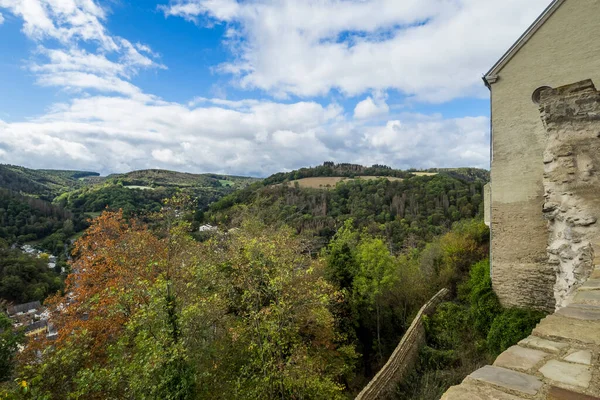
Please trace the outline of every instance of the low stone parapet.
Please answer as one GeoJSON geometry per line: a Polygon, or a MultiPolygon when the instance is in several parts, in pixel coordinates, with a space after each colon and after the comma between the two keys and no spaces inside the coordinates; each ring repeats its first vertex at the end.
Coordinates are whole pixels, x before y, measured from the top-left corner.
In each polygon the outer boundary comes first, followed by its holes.
{"type": "Polygon", "coordinates": [[[425,329],[423,323],[423,316],[432,314],[441,301],[447,297],[449,293],[448,289],[442,289],[425,304],[419,311],[398,345],[386,363],[373,379],[369,383],[359,394],[355,400],[367,400],[384,399],[392,391],[414,364],[418,356],[419,351],[425,342],[425,329]]]}

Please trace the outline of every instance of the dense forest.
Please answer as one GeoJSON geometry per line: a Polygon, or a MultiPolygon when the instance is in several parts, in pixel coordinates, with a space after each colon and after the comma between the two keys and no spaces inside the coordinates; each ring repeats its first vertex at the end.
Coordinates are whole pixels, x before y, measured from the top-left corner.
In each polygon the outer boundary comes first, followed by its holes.
{"type": "Polygon", "coordinates": [[[0,238],[12,243],[23,243],[29,241],[41,239],[50,235],[60,229],[66,224],[73,223],[73,213],[61,207],[52,204],[46,201],[30,197],[26,197],[5,189],[0,189],[0,238]]]}
{"type": "Polygon", "coordinates": [[[444,174],[432,176],[409,176],[402,180],[390,181],[384,178],[373,180],[358,179],[341,182],[329,190],[303,188],[288,185],[252,186],[227,196],[212,204],[206,218],[212,222],[228,225],[236,223],[236,216],[249,207],[254,209],[253,214],[261,216],[267,224],[283,223],[292,227],[299,233],[310,232],[321,245],[325,245],[346,220],[352,218],[356,228],[365,228],[372,234],[383,235],[393,251],[399,251],[403,248],[418,247],[448,230],[454,222],[480,214],[484,180],[469,181],[444,174]]]}
{"type": "Polygon", "coordinates": [[[63,288],[63,280],[60,276],[60,273],[48,268],[48,262],[46,257],[36,258],[24,253],[17,249],[11,249],[6,242],[0,239],[0,298],[7,302],[22,303],[39,300],[40,301],[44,300],[47,296],[55,293],[63,288]]]}

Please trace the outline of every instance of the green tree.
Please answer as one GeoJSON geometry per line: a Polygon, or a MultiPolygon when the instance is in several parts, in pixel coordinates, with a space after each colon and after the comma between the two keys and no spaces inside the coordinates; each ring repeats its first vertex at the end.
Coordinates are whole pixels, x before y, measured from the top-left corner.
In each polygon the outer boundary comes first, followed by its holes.
{"type": "Polygon", "coordinates": [[[368,305],[375,308],[376,316],[377,347],[380,360],[383,358],[381,342],[381,311],[385,294],[395,284],[397,275],[395,261],[384,242],[380,239],[372,238],[362,238],[357,248],[357,259],[359,267],[354,282],[355,293],[367,302],[368,305]]]}

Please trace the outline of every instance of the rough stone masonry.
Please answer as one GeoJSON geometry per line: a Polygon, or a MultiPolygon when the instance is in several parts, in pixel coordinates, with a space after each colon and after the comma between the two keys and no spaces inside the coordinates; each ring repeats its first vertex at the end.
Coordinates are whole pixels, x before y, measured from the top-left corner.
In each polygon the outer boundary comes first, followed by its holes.
{"type": "Polygon", "coordinates": [[[600,179],[597,173],[600,168],[600,94],[590,79],[554,89],[546,89],[540,95],[540,110],[547,137],[546,147],[543,155],[545,200],[543,207],[543,213],[548,222],[549,238],[547,250],[550,262],[556,273],[556,282],[554,286],[554,294],[557,309],[566,306],[576,289],[588,279],[593,268],[594,250],[598,251],[600,243],[600,179]]]}

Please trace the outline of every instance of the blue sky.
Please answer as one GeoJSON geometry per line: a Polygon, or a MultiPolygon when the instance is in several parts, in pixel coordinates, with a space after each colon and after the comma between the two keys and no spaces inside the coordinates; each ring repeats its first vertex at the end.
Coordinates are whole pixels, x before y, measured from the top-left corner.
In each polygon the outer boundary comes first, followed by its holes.
{"type": "Polygon", "coordinates": [[[0,163],[12,163],[37,168],[61,168],[95,170],[104,174],[146,168],[164,168],[194,172],[214,172],[261,176],[327,161],[386,164],[397,168],[469,166],[489,167],[489,108],[487,91],[480,78],[547,5],[550,0],[506,0],[500,3],[492,0],[163,0],[0,0],[0,163]]]}

